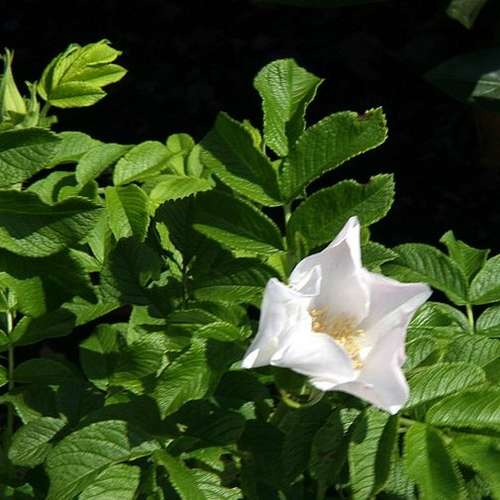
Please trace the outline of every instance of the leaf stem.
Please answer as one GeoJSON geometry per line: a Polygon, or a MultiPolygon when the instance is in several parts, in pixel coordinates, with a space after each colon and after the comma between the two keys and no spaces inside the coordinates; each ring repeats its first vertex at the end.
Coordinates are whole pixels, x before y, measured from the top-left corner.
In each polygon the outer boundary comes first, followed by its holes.
{"type": "Polygon", "coordinates": [[[292,202],[285,204],[283,207],[284,212],[285,226],[287,225],[292,214],[291,203],[292,202]]]}
{"type": "Polygon", "coordinates": [[[50,103],[49,102],[45,102],[42,108],[40,113],[40,117],[44,118],[47,117],[49,111],[51,107],[50,103]]]}
{"type": "Polygon", "coordinates": [[[466,304],[466,309],[469,326],[469,328],[472,334],[476,332],[474,332],[475,328],[475,324],[472,306],[471,304],[466,304]]]}

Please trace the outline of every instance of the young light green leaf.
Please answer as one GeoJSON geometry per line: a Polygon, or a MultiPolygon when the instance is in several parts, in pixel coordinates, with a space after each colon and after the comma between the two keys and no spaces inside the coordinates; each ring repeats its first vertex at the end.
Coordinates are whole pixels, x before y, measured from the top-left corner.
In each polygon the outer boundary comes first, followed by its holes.
{"type": "Polygon", "coordinates": [[[45,129],[31,128],[27,129],[12,130],[0,133],[0,188],[6,188],[20,182],[25,181],[41,170],[48,166],[50,160],[53,155],[60,140],[57,135],[45,129]]]}
{"type": "Polygon", "coordinates": [[[476,325],[476,329],[477,333],[488,336],[493,337],[500,336],[500,305],[496,305],[488,308],[484,310],[477,320],[476,325]]]}
{"type": "Polygon", "coordinates": [[[410,397],[405,407],[407,409],[432,400],[458,392],[468,387],[480,384],[486,381],[485,375],[482,369],[469,363],[458,362],[456,363],[440,363],[427,367],[423,367],[414,371],[409,375],[408,380],[410,388],[410,397]]]}
{"type": "Polygon", "coordinates": [[[43,463],[52,446],[50,442],[54,437],[67,423],[64,419],[49,417],[41,417],[30,422],[22,426],[14,435],[8,453],[9,458],[15,465],[31,468],[43,463]]]}
{"type": "Polygon", "coordinates": [[[132,236],[136,237],[139,241],[144,241],[149,224],[149,199],[145,192],[138,186],[134,184],[125,186],[107,187],[105,190],[105,206],[109,225],[116,240],[132,236]]]}
{"type": "Polygon", "coordinates": [[[176,134],[173,134],[168,137],[166,143],[166,147],[173,155],[168,165],[173,168],[177,174],[183,176],[188,174],[186,167],[186,158],[191,152],[195,145],[193,138],[189,135],[184,133],[180,133],[176,134]]]}
{"type": "Polygon", "coordinates": [[[260,150],[255,147],[252,136],[245,126],[223,113],[219,113],[213,128],[200,144],[202,148],[201,158],[203,163],[209,167],[223,182],[239,193],[264,205],[271,206],[281,205],[280,195],[276,173],[270,161],[260,150]]]}
{"type": "Polygon", "coordinates": [[[196,207],[193,217],[193,226],[196,230],[230,248],[243,250],[260,254],[273,254],[284,250],[280,231],[273,221],[250,203],[233,197],[221,191],[211,191],[199,194],[196,198],[196,207]]]}
{"type": "Polygon", "coordinates": [[[178,493],[182,500],[207,500],[207,498],[199,488],[192,472],[180,459],[172,456],[163,450],[160,450],[155,452],[153,456],[156,464],[162,466],[167,470],[170,481],[178,493]]]}
{"type": "Polygon", "coordinates": [[[422,498],[426,500],[441,500],[445,498],[463,499],[462,490],[462,481],[453,457],[448,452],[439,431],[424,424],[416,423],[407,431],[405,439],[405,463],[409,476],[417,483],[422,498]]]}
{"type": "Polygon", "coordinates": [[[445,399],[432,406],[427,413],[426,420],[433,425],[448,427],[482,429],[482,428],[500,431],[500,390],[490,389],[492,390],[472,391],[463,392],[445,399]]]}
{"type": "Polygon", "coordinates": [[[129,151],[119,160],[114,169],[113,181],[115,185],[121,185],[130,183],[134,181],[141,180],[159,173],[162,169],[166,168],[169,160],[173,155],[162,143],[155,141],[146,141],[134,147],[129,151]]]}
{"type": "Polygon", "coordinates": [[[106,469],[97,476],[93,483],[88,486],[78,497],[79,500],[113,500],[117,499],[124,500],[133,500],[137,498],[137,490],[139,486],[141,469],[139,467],[125,464],[113,465],[106,469]]]}
{"type": "Polygon", "coordinates": [[[158,446],[145,434],[124,421],[113,420],[94,423],[73,432],[57,444],[50,452],[46,464],[46,470],[50,480],[50,487],[46,500],[70,500],[96,481],[97,477],[109,466],[135,458],[151,454],[158,446]]]}
{"type": "Polygon", "coordinates": [[[468,29],[472,29],[476,19],[487,2],[487,0],[452,0],[448,6],[447,11],[447,15],[459,22],[468,29]]]}
{"type": "Polygon", "coordinates": [[[425,282],[442,291],[449,297],[451,301],[457,304],[466,304],[468,300],[467,293],[467,282],[464,274],[458,266],[448,257],[440,251],[430,245],[422,244],[403,244],[392,249],[399,255],[397,259],[385,265],[384,266],[384,271],[399,280],[405,282],[411,282],[415,281],[425,282]]]}
{"type": "Polygon", "coordinates": [[[156,208],[167,201],[183,198],[190,196],[198,192],[207,191],[213,188],[216,184],[210,179],[178,175],[162,175],[157,178],[158,182],[154,186],[149,194],[150,199],[153,207],[156,208]]]}
{"type": "Polygon", "coordinates": [[[75,244],[86,236],[97,221],[100,210],[98,206],[82,198],[69,198],[52,206],[42,202],[38,196],[33,193],[16,191],[0,191],[0,247],[20,255],[31,257],[45,257],[58,252],[75,244]]]}
{"type": "Polygon", "coordinates": [[[385,141],[387,134],[386,121],[382,109],[378,108],[366,112],[362,115],[352,112],[343,112],[332,114],[309,128],[301,135],[292,149],[281,173],[280,180],[283,196],[287,200],[292,200],[311,182],[326,172],[335,168],[351,158],[376,147],[385,141]]]}
{"type": "Polygon", "coordinates": [[[447,246],[449,255],[459,266],[469,280],[483,267],[489,252],[489,250],[481,250],[472,247],[460,240],[456,240],[452,231],[448,231],[441,237],[440,242],[444,243],[447,246]]]}
{"type": "Polygon", "coordinates": [[[64,52],[60,54],[45,68],[38,86],[38,91],[41,97],[53,106],[64,108],[84,107],[92,105],[103,98],[106,94],[102,87],[120,80],[125,75],[126,69],[112,62],[122,53],[110,47],[106,39],[101,41],[83,46],[76,44],[71,44],[64,52]]]}
{"type": "Polygon", "coordinates": [[[302,133],[305,127],[304,117],[306,108],[314,98],[318,87],[324,81],[302,68],[292,59],[274,60],[259,71],[254,81],[254,85],[262,99],[262,106],[264,114],[264,135],[266,144],[280,156],[287,156],[290,144],[294,143],[302,133]]]}
{"type": "Polygon", "coordinates": [[[455,455],[460,462],[472,468],[478,472],[487,483],[490,488],[493,498],[500,499],[500,476],[498,472],[500,469],[500,439],[496,437],[483,436],[470,434],[460,434],[455,436],[452,442],[452,448],[455,455]]]}
{"type": "Polygon", "coordinates": [[[58,134],[60,141],[56,147],[55,152],[48,165],[50,168],[58,165],[78,162],[84,154],[96,147],[101,145],[100,141],[94,139],[85,133],[72,131],[66,131],[58,134]]]}
{"type": "Polygon", "coordinates": [[[482,269],[478,273],[472,281],[470,289],[470,299],[473,304],[485,304],[495,302],[500,300],[500,255],[496,255],[488,260],[482,269]]]}
{"type": "Polygon", "coordinates": [[[11,51],[5,48],[5,55],[0,57],[4,63],[4,70],[0,80],[0,122],[9,122],[16,124],[27,112],[26,104],[17,87],[12,72],[12,63],[14,55],[11,51]]]}
{"type": "Polygon", "coordinates": [[[77,164],[75,173],[77,181],[80,185],[84,185],[100,176],[103,172],[122,157],[126,153],[130,150],[131,146],[116,144],[100,144],[83,154],[77,164]]]}
{"type": "Polygon", "coordinates": [[[371,178],[367,184],[360,184],[351,180],[342,181],[332,187],[318,191],[304,201],[293,213],[288,224],[287,230],[289,241],[293,242],[295,233],[300,232],[305,239],[310,248],[314,248],[332,240],[351,216],[357,215],[361,224],[368,225],[378,221],[386,215],[392,204],[394,196],[394,181],[392,175],[379,175],[371,178]]]}

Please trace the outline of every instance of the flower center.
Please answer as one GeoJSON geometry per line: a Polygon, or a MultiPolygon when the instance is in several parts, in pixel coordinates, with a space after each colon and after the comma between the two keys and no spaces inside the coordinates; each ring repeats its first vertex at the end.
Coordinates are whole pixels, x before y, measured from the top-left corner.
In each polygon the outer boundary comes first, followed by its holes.
{"type": "Polygon", "coordinates": [[[359,369],[363,366],[360,354],[361,347],[360,340],[364,335],[363,329],[356,329],[356,323],[354,318],[350,316],[342,314],[332,318],[328,317],[327,311],[322,308],[312,308],[309,312],[312,319],[312,331],[327,334],[333,338],[337,343],[341,345],[351,358],[355,369],[359,369]]]}

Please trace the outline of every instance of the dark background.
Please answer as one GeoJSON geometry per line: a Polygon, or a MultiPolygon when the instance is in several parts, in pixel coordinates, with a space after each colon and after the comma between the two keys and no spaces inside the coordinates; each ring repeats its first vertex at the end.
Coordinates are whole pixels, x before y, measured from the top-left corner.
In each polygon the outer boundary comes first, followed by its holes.
{"type": "Polygon", "coordinates": [[[309,124],[332,112],[348,109],[359,111],[382,105],[388,117],[389,139],[383,146],[343,166],[320,181],[323,186],[350,177],[363,182],[376,173],[391,172],[396,174],[397,195],[395,204],[388,217],[373,228],[374,239],[389,245],[412,241],[435,243],[446,230],[453,229],[458,237],[475,246],[498,250],[500,222],[497,201],[500,172],[500,158],[495,149],[500,134],[493,133],[493,149],[478,139],[495,128],[495,117],[451,99],[424,80],[421,75],[441,62],[460,53],[496,44],[495,32],[500,13],[491,0],[471,32],[444,14],[445,2],[408,0],[337,9],[305,9],[240,0],[220,2],[148,0],[139,2],[97,1],[46,2],[19,0],[3,3],[0,21],[0,45],[15,49],[14,73],[18,83],[39,78],[45,65],[71,42],[85,44],[107,38],[124,53],[118,61],[130,71],[123,81],[108,87],[110,95],[92,108],[60,111],[58,130],[80,130],[104,141],[135,143],[149,139],[163,140],[172,132],[188,132],[199,141],[211,126],[219,109],[239,119],[248,118],[256,125],[261,126],[260,102],[251,81],[261,67],[275,58],[294,57],[301,66],[326,79],[308,113],[309,124]],[[488,130],[478,133],[478,119],[488,130]]]}

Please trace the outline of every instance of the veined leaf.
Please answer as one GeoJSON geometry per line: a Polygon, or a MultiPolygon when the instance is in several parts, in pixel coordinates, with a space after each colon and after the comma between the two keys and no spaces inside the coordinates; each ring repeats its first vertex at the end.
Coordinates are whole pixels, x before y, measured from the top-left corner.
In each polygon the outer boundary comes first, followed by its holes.
{"type": "Polygon", "coordinates": [[[452,457],[448,452],[439,431],[424,424],[416,423],[407,432],[405,440],[405,462],[409,476],[416,482],[419,487],[422,499],[426,500],[459,499],[463,498],[462,491],[462,482],[456,465],[452,457]]]}
{"type": "Polygon", "coordinates": [[[392,249],[398,254],[398,259],[383,266],[385,272],[403,282],[425,282],[442,291],[456,304],[463,304],[467,303],[467,282],[464,274],[458,266],[448,257],[437,249],[429,245],[423,244],[403,244],[392,249]]]}
{"type": "Polygon", "coordinates": [[[491,388],[491,390],[473,391],[464,392],[447,398],[437,403],[430,408],[426,416],[426,420],[433,425],[449,427],[481,429],[484,428],[500,431],[500,391],[491,388]]]}
{"type": "Polygon", "coordinates": [[[488,260],[482,269],[478,273],[472,281],[470,289],[470,299],[473,304],[485,304],[495,302],[500,300],[500,255],[496,255],[488,260]]]}
{"type": "Polygon", "coordinates": [[[226,184],[236,191],[250,199],[269,206],[276,206],[281,204],[278,183],[276,173],[270,161],[260,150],[255,147],[252,136],[245,126],[223,113],[219,113],[213,128],[200,144],[202,148],[202,161],[226,184]]]}
{"type": "Polygon", "coordinates": [[[99,207],[89,201],[82,198],[68,198],[61,202],[51,205],[44,204],[38,196],[33,193],[10,190],[12,191],[0,191],[0,246],[14,253],[29,257],[45,257],[58,252],[65,248],[73,245],[85,237],[97,221],[100,211],[99,207]]]}
{"type": "Polygon", "coordinates": [[[476,323],[476,331],[481,334],[493,337],[500,336],[500,305],[496,305],[488,308],[480,315],[476,323]]]}
{"type": "Polygon", "coordinates": [[[384,142],[386,138],[387,132],[385,117],[381,109],[377,108],[366,112],[362,115],[352,112],[340,112],[329,116],[307,129],[299,138],[292,149],[281,173],[280,182],[284,198],[290,201],[301,193],[302,189],[311,182],[326,172],[337,167],[349,159],[373,148],[384,142]]]}
{"type": "Polygon", "coordinates": [[[406,354],[407,358],[404,365],[405,371],[410,370],[417,367],[428,359],[431,354],[437,349],[437,345],[433,337],[429,335],[423,335],[408,342],[406,349],[406,354]]]}
{"type": "Polygon", "coordinates": [[[156,208],[167,201],[174,200],[187,197],[202,191],[207,191],[213,188],[216,184],[210,179],[200,178],[187,176],[175,175],[163,175],[158,177],[158,181],[151,190],[149,194],[152,205],[156,208]]]}
{"type": "Polygon", "coordinates": [[[63,164],[78,162],[84,154],[101,144],[101,142],[82,132],[66,131],[58,134],[60,141],[57,145],[53,156],[50,161],[48,166],[52,167],[63,164]]]}
{"type": "Polygon", "coordinates": [[[310,248],[314,248],[332,240],[351,216],[358,215],[361,224],[368,225],[378,221],[386,215],[392,204],[394,196],[394,181],[392,175],[379,175],[371,178],[367,184],[359,184],[351,180],[339,182],[335,186],[318,191],[304,201],[293,213],[288,224],[287,230],[289,241],[293,242],[295,233],[300,232],[308,244],[310,248]]]}
{"type": "Polygon", "coordinates": [[[369,241],[361,246],[362,260],[363,266],[370,270],[370,271],[379,270],[379,266],[383,264],[391,261],[397,259],[397,254],[391,250],[376,242],[369,241]]]}
{"type": "Polygon", "coordinates": [[[125,186],[107,187],[105,191],[105,199],[106,211],[109,225],[113,234],[117,240],[132,236],[136,237],[139,241],[144,241],[149,224],[149,198],[139,186],[132,184],[125,186]]]}
{"type": "Polygon", "coordinates": [[[106,469],[97,476],[93,483],[88,486],[78,497],[79,500],[133,500],[137,498],[136,493],[139,486],[141,472],[139,467],[125,464],[113,465],[106,469]]]}
{"type": "Polygon", "coordinates": [[[0,188],[5,188],[28,179],[47,166],[56,149],[56,147],[60,140],[56,134],[44,129],[32,128],[13,130],[0,133],[0,188]]]}
{"type": "Polygon", "coordinates": [[[412,339],[422,335],[428,335],[432,336],[437,331],[442,328],[449,329],[455,329],[459,331],[468,332],[469,327],[467,318],[461,311],[447,304],[436,302],[427,302],[419,308],[411,320],[407,330],[409,335],[412,339]]]}
{"type": "Polygon", "coordinates": [[[481,384],[487,380],[482,369],[469,363],[440,363],[427,367],[423,367],[412,372],[409,377],[408,381],[410,388],[410,397],[405,408],[410,408],[422,403],[460,391],[470,386],[481,384]]]}
{"type": "Polygon", "coordinates": [[[124,421],[110,420],[91,424],[72,433],[59,442],[50,452],[46,464],[46,468],[50,481],[50,487],[47,500],[70,500],[96,481],[97,477],[109,466],[135,458],[151,454],[158,446],[145,434],[124,421]]]}
{"type": "Polygon", "coordinates": [[[271,254],[280,252],[284,250],[280,232],[278,228],[272,220],[248,202],[240,200],[220,191],[212,191],[199,194],[196,198],[196,207],[193,219],[193,226],[196,230],[230,248],[243,250],[260,254],[271,254]]]}
{"type": "Polygon", "coordinates": [[[461,361],[473,364],[480,367],[484,367],[495,360],[500,357],[500,342],[496,339],[490,339],[475,335],[466,334],[462,335],[457,335],[448,346],[445,355],[444,360],[454,362],[461,361]]]}
{"type": "Polygon", "coordinates": [[[287,156],[290,144],[294,143],[302,133],[305,127],[304,117],[307,106],[314,99],[318,86],[324,81],[302,68],[292,59],[274,60],[264,67],[257,75],[253,83],[261,96],[264,115],[264,135],[266,144],[280,156],[287,156]]]}
{"type": "Polygon", "coordinates": [[[67,382],[82,382],[81,374],[77,371],[75,367],[69,363],[49,358],[33,358],[25,361],[16,366],[14,373],[14,381],[22,383],[27,383],[53,385],[60,385],[67,382]]]}
{"type": "Polygon", "coordinates": [[[123,156],[117,163],[114,169],[113,181],[115,185],[121,185],[130,183],[139,180],[143,180],[148,177],[157,174],[163,169],[167,167],[168,160],[172,157],[172,153],[162,143],[155,141],[146,141],[134,147],[123,156]]]}

